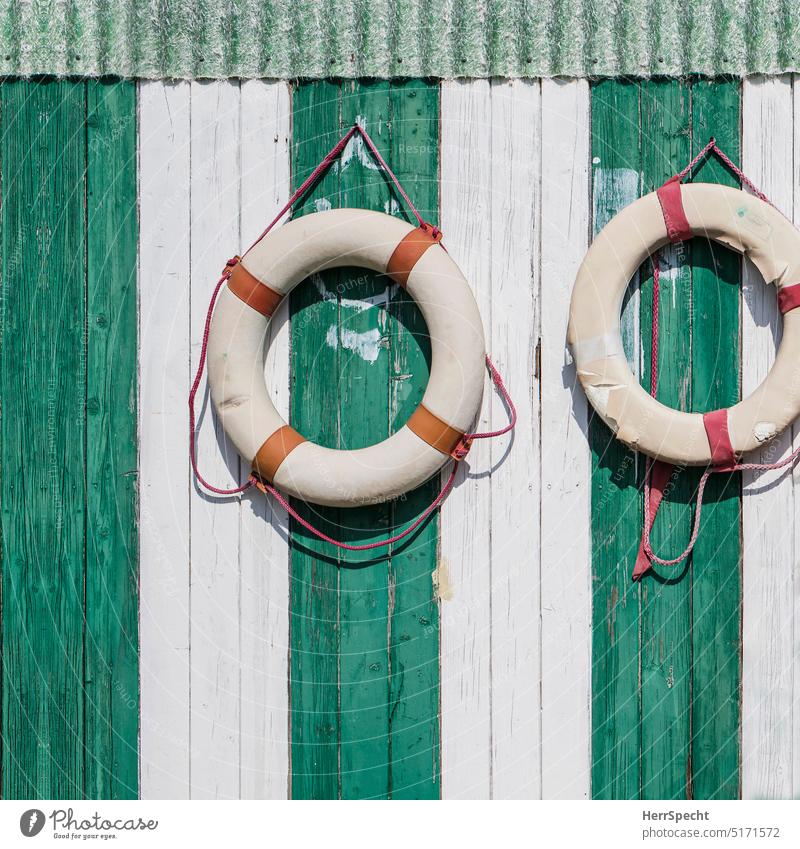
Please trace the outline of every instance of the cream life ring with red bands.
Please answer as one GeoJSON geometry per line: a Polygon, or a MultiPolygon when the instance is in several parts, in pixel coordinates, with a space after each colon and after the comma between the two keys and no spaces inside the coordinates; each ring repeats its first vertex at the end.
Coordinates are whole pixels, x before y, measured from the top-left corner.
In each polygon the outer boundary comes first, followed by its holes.
{"type": "Polygon", "coordinates": [[[208,373],[212,400],[226,434],[257,475],[290,495],[324,506],[352,506],[381,502],[398,496],[425,482],[442,468],[478,415],[483,395],[485,352],[483,329],[478,308],[466,279],[439,243],[441,236],[428,227],[415,227],[387,214],[357,209],[343,209],[309,214],[270,232],[235,265],[217,300],[208,336],[208,373]],[[314,273],[343,266],[355,266],[386,274],[411,294],[426,322],[431,341],[432,360],[428,383],[420,405],[403,428],[378,444],[355,450],[328,449],[307,440],[284,421],[272,403],[264,378],[264,347],[269,318],[294,287],[314,273]]]}
{"type": "MultiPolygon", "coordinates": [[[[595,238],[577,274],[571,304],[568,337],[580,381],[592,406],[624,444],[671,464],[706,465],[714,463],[717,452],[701,413],[685,413],[666,407],[648,394],[631,372],[622,347],[620,321],[623,297],[631,279],[650,254],[676,238],[670,238],[659,198],[655,192],[632,203],[615,216],[595,238]]],[[[679,185],[684,214],[692,235],[712,239],[750,258],[768,284],[775,283],[783,315],[783,333],[774,364],[764,381],[750,396],[724,412],[730,448],[735,456],[758,448],[792,423],[800,414],[800,309],[800,298],[800,234],[782,214],[763,200],[733,188],[711,184],[679,185]]]]}

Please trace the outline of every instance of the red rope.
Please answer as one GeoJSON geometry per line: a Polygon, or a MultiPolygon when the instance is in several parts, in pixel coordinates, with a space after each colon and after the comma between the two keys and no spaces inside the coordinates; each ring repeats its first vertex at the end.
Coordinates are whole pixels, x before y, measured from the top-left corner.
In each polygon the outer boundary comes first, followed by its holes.
{"type": "MultiPolygon", "coordinates": [[[[229,260],[212,293],[205,321],[199,363],[188,398],[189,412],[189,447],[191,466],[196,478],[204,488],[218,495],[236,495],[255,486],[263,492],[271,494],[295,521],[320,539],[339,548],[351,551],[363,551],[391,545],[413,533],[444,500],[452,488],[458,464],[467,454],[473,440],[496,437],[509,432],[515,427],[517,419],[516,409],[502,378],[487,354],[486,364],[493,382],[506,405],[509,415],[509,424],[501,429],[489,432],[465,434],[457,448],[453,453],[455,460],[449,477],[437,496],[416,520],[402,532],[382,541],[361,545],[353,545],[336,540],[316,528],[298,514],[283,495],[269,483],[264,483],[251,475],[246,483],[238,487],[227,489],[218,488],[204,479],[198,470],[195,442],[196,421],[195,400],[206,364],[208,340],[215,303],[222,286],[230,276],[232,268],[242,259],[238,256],[229,260]]],[[[342,152],[351,138],[359,132],[376,161],[392,181],[420,226],[428,226],[364,128],[355,123],[333,148],[325,156],[259,236],[241,256],[248,254],[274,227],[330,166],[342,152]]],[[[438,236],[440,231],[436,226],[431,226],[433,237],[438,236]]]]}
{"type": "MultiPolygon", "coordinates": [[[[650,482],[654,460],[648,459],[644,482],[644,509],[643,548],[650,561],[667,566],[675,565],[685,560],[693,550],[699,534],[704,491],[710,474],[749,470],[766,471],[779,469],[792,464],[800,457],[800,447],[782,460],[771,464],[753,463],[739,463],[729,467],[720,468],[710,467],[705,470],[698,485],[696,505],[692,532],[688,545],[680,555],[671,559],[662,558],[653,552],[650,542],[650,507],[651,495],[650,482]]],[[[659,319],[659,281],[660,277],[659,254],[655,253],[652,258],[653,268],[653,297],[651,335],[651,368],[650,391],[651,396],[656,397],[658,373],[659,319]]],[[[695,165],[710,152],[715,153],[737,177],[744,184],[760,199],[774,205],[743,173],[717,145],[713,136],[708,143],[678,175],[682,179],[691,172],[695,165]]]]}

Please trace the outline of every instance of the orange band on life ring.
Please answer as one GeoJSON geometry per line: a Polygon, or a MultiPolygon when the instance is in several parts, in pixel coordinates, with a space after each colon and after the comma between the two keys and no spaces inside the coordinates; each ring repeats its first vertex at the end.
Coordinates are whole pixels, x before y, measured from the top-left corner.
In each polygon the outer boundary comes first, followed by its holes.
{"type": "Polygon", "coordinates": [[[282,295],[261,282],[253,275],[239,262],[233,268],[228,283],[228,287],[232,293],[246,304],[261,314],[268,317],[273,315],[283,297],[282,295]]]}
{"type": "Polygon", "coordinates": [[[441,241],[442,234],[439,230],[434,237],[432,230],[426,226],[417,228],[408,233],[399,243],[390,257],[386,271],[387,275],[404,288],[411,272],[418,261],[427,250],[441,241]]]}
{"type": "Polygon", "coordinates": [[[284,425],[272,434],[262,445],[253,461],[253,471],[263,479],[272,482],[280,466],[289,454],[299,445],[306,441],[304,437],[288,425],[284,425]]]}
{"type": "Polygon", "coordinates": [[[452,427],[420,404],[409,419],[406,426],[421,439],[443,454],[450,455],[462,440],[464,433],[452,427]]]}

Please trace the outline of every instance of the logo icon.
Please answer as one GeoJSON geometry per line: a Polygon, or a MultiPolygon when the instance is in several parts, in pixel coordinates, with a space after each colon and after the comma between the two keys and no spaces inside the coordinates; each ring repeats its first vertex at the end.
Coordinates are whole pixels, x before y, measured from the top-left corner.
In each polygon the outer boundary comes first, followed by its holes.
{"type": "Polygon", "coordinates": [[[20,819],[20,829],[22,834],[27,837],[33,837],[39,834],[45,825],[45,815],[40,809],[29,809],[23,813],[20,819]]]}

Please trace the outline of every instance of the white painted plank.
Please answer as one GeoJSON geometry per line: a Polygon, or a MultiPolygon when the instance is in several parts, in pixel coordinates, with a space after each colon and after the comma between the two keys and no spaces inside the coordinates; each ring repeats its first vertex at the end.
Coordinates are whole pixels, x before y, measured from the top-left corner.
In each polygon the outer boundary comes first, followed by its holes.
{"type": "Polygon", "coordinates": [[[583,80],[542,82],[541,325],[541,467],[542,767],[542,796],[546,799],[581,799],[590,797],[591,735],[591,580],[590,501],[591,458],[589,450],[587,404],[565,344],[573,278],[587,250],[590,224],[589,162],[591,141],[589,84],[583,80]]]}
{"type": "MultiPolygon", "coordinates": [[[[491,159],[489,168],[491,191],[491,300],[483,319],[490,327],[490,354],[504,378],[519,415],[514,437],[502,437],[490,442],[492,476],[478,481],[482,498],[490,497],[491,541],[491,658],[492,798],[537,798],[541,797],[540,742],[541,735],[540,674],[540,579],[538,556],[540,538],[539,385],[534,376],[539,323],[539,209],[540,193],[541,87],[538,81],[497,82],[491,85],[491,159]]],[[[497,394],[488,389],[494,430],[507,421],[506,409],[497,394]]]]}
{"type": "MultiPolygon", "coordinates": [[[[793,546],[791,565],[793,584],[792,602],[793,608],[791,650],[793,659],[792,720],[792,799],[800,799],[800,514],[800,498],[796,494],[794,503],[793,546]]],[[[795,74],[793,80],[793,163],[792,184],[794,188],[792,220],[796,228],[800,223],[800,84],[795,74]]],[[[792,473],[794,494],[800,493],[800,469],[796,465],[792,473]]],[[[794,433],[798,433],[798,428],[795,424],[794,433]]]]}
{"type": "MultiPolygon", "coordinates": [[[[284,509],[261,494],[253,491],[243,501],[241,519],[241,617],[240,621],[242,677],[241,688],[241,796],[250,799],[287,799],[289,762],[288,739],[288,662],[289,550],[286,537],[287,519],[284,509]]],[[[241,83],[241,202],[242,251],[247,248],[284,204],[290,195],[289,133],[290,129],[290,95],[287,83],[268,83],[255,80],[241,83]]],[[[267,343],[269,353],[266,372],[273,402],[288,422],[289,404],[289,328],[287,300],[273,318],[267,343]]]]}
{"type": "MultiPolygon", "coordinates": [[[[240,584],[239,561],[240,506],[238,497],[213,497],[202,492],[194,484],[191,497],[191,686],[192,798],[237,798],[240,794],[240,584]]],[[[240,245],[240,89],[237,81],[191,82],[191,333],[193,369],[198,361],[209,298],[226,260],[240,245]]],[[[222,488],[239,483],[239,458],[212,413],[204,379],[201,390],[200,434],[197,441],[198,460],[204,477],[222,488]]]]}
{"type": "MultiPolygon", "coordinates": [[[[794,505],[792,476],[773,472],[762,475],[744,472],[743,477],[743,679],[742,727],[742,785],[744,798],[792,798],[793,627],[794,505]]],[[[791,217],[793,212],[793,97],[790,77],[745,80],[743,91],[743,165],[745,173],[770,197],[777,207],[791,217]]],[[[747,396],[760,384],[772,364],[781,324],[773,286],[767,287],[754,267],[746,262],[743,290],[745,305],[742,312],[742,394],[747,396]]],[[[789,431],[747,459],[756,462],[775,462],[791,448],[792,435],[789,431]]]]}
{"type": "MultiPolygon", "coordinates": [[[[456,487],[443,507],[441,518],[441,569],[449,570],[452,597],[441,600],[441,626],[442,798],[488,798],[491,794],[490,648],[491,607],[490,528],[491,511],[490,478],[491,449],[486,440],[476,441],[457,478],[456,487]]],[[[487,322],[491,305],[491,227],[489,217],[491,205],[491,92],[488,80],[444,82],[441,89],[441,223],[447,248],[471,284],[484,320],[488,346],[491,350],[491,325],[487,322]]],[[[490,428],[492,404],[486,399],[477,429],[490,428]]]]}
{"type": "Polygon", "coordinates": [[[190,785],[189,564],[189,468],[187,454],[186,394],[189,381],[189,116],[189,83],[142,82],[139,87],[139,196],[140,218],[139,269],[140,329],[139,359],[140,510],[139,533],[140,559],[140,790],[142,798],[188,798],[190,785]]]}

